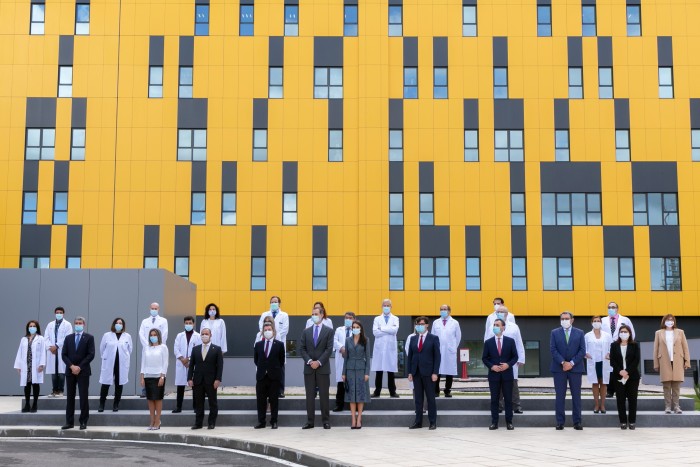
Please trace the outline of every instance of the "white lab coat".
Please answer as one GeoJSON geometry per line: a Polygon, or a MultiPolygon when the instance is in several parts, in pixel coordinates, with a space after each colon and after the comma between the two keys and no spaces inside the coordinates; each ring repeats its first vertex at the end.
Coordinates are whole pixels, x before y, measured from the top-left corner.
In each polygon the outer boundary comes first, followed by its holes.
{"type": "MultiPolygon", "coordinates": [[[[328,327],[333,330],[333,326],[332,322],[330,318],[325,318],[322,323],[323,325],[328,327]]],[[[305,328],[309,328],[310,327],[314,324],[311,318],[309,318],[306,323],[305,328]]]]}
{"type": "MultiPolygon", "coordinates": [[[[408,353],[410,345],[411,340],[415,335],[416,337],[416,333],[414,332],[407,337],[405,343],[404,352],[405,350],[405,357],[406,355],[405,361],[408,362],[408,353]]],[[[413,381],[409,381],[409,387],[412,391],[414,388],[413,381]]]]}
{"type": "MultiPolygon", "coordinates": [[[[44,380],[45,369],[41,372],[37,371],[39,366],[46,366],[47,353],[46,350],[46,339],[40,335],[35,334],[31,345],[32,351],[32,384],[42,384],[44,380]]],[[[25,387],[27,384],[27,361],[28,339],[26,336],[21,339],[13,368],[21,370],[20,377],[20,387],[25,387]]]]}
{"type": "MultiPolygon", "coordinates": [[[[274,319],[276,335],[274,339],[279,340],[283,343],[286,351],[286,343],[287,337],[289,330],[289,318],[288,314],[280,309],[274,319]]],[[[272,312],[269,310],[262,313],[259,320],[259,330],[262,330],[263,323],[266,316],[272,316],[272,312]]]]}
{"type": "Polygon", "coordinates": [[[444,375],[457,375],[457,353],[459,345],[461,341],[461,329],[457,320],[448,315],[448,317],[445,325],[442,318],[433,321],[431,333],[439,337],[440,341],[441,362],[439,370],[439,374],[444,375]]]}
{"type": "Polygon", "coordinates": [[[64,318],[62,321],[58,331],[57,339],[54,340],[56,320],[49,322],[45,329],[44,338],[46,341],[45,345],[47,354],[46,357],[46,365],[45,374],[55,374],[56,359],[58,359],[58,374],[65,374],[66,368],[61,356],[63,344],[66,337],[73,332],[71,324],[64,318]],[[58,347],[55,356],[48,348],[55,345],[58,347]]]}
{"type": "Polygon", "coordinates": [[[335,369],[336,383],[339,383],[343,381],[342,377],[343,373],[344,358],[340,351],[345,345],[346,340],[347,336],[347,329],[344,325],[337,328],[335,332],[334,339],[335,365],[335,369]]]}
{"type": "MultiPolygon", "coordinates": [[[[619,329],[622,324],[625,324],[630,327],[633,340],[635,337],[635,332],[634,327],[631,320],[624,316],[618,314],[616,320],[616,328],[612,336],[612,340],[613,342],[618,340],[619,329]]],[[[603,332],[610,333],[610,327],[611,325],[609,316],[604,316],[601,320],[601,329],[603,332]]]]}
{"type": "Polygon", "coordinates": [[[155,317],[155,322],[153,322],[152,317],[145,318],[142,322],[139,331],[139,339],[143,348],[149,347],[149,334],[150,330],[156,328],[160,330],[162,343],[164,345],[166,344],[168,333],[168,321],[159,315],[155,317]]]}
{"type": "Polygon", "coordinates": [[[175,365],[175,386],[187,386],[187,376],[188,370],[179,359],[181,357],[190,358],[191,353],[194,346],[202,344],[200,334],[193,330],[193,332],[188,345],[185,331],[178,333],[175,339],[173,352],[176,360],[175,365]]]}
{"type": "MultiPolygon", "coordinates": [[[[518,363],[525,364],[525,351],[523,342],[520,330],[518,325],[509,320],[503,333],[503,336],[509,337],[515,340],[517,353],[518,353],[518,363]]],[[[513,368],[513,373],[514,379],[518,380],[519,365],[516,364],[513,368]]],[[[492,328],[490,334],[485,338],[484,342],[490,338],[494,336],[492,328]]]]}
{"type": "Polygon", "coordinates": [[[379,371],[398,372],[398,367],[397,335],[399,328],[399,318],[393,314],[389,314],[388,322],[385,321],[384,314],[375,317],[373,324],[374,345],[371,363],[371,371],[379,371]]]}
{"type": "Polygon", "coordinates": [[[227,347],[226,328],[224,320],[219,318],[220,319],[205,319],[201,321],[200,328],[200,334],[203,329],[209,328],[211,331],[211,343],[220,347],[225,355],[227,351],[227,347]]]}
{"type": "Polygon", "coordinates": [[[609,358],[605,357],[609,355],[612,338],[609,333],[604,332],[601,325],[601,335],[600,340],[596,339],[595,335],[593,331],[588,332],[585,336],[586,353],[591,355],[594,358],[586,359],[586,364],[587,370],[586,375],[590,385],[597,384],[598,380],[595,368],[595,361],[602,358],[603,366],[602,364],[603,384],[609,384],[610,374],[612,370],[609,358]],[[595,355],[596,343],[599,343],[602,342],[602,355],[595,355]]]}
{"type": "MultiPolygon", "coordinates": [[[[494,322],[497,318],[496,311],[487,316],[486,324],[485,325],[484,342],[489,338],[493,336],[492,328],[494,322]]],[[[509,311],[506,321],[506,328],[509,323],[515,323],[515,318],[513,314],[509,311]]]]}
{"type": "Polygon", "coordinates": [[[99,380],[99,384],[110,385],[114,384],[123,385],[128,382],[131,355],[133,348],[133,344],[131,336],[124,331],[119,339],[115,333],[110,331],[104,334],[100,343],[101,367],[101,371],[99,380]],[[117,350],[119,353],[119,382],[114,383],[114,367],[117,350]]]}

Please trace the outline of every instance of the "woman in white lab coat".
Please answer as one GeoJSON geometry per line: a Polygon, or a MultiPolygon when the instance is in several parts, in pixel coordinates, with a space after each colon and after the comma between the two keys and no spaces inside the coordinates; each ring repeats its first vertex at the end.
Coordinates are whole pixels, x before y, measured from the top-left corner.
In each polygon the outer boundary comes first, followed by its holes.
{"type": "Polygon", "coordinates": [[[592,387],[594,402],[594,413],[606,413],[605,402],[611,369],[609,357],[610,357],[610,348],[612,341],[611,335],[602,329],[602,320],[600,316],[593,316],[591,321],[593,330],[585,334],[587,374],[587,378],[592,387]]]}
{"type": "Polygon", "coordinates": [[[203,329],[208,328],[211,330],[211,343],[220,347],[224,355],[227,351],[227,345],[226,326],[224,321],[220,316],[220,311],[218,305],[211,303],[206,306],[202,321],[200,325],[200,334],[203,329]]]}
{"type": "Polygon", "coordinates": [[[128,382],[128,378],[130,366],[130,358],[133,347],[132,338],[125,330],[125,322],[123,318],[116,318],[111,325],[111,330],[103,335],[100,345],[101,365],[101,371],[99,381],[101,385],[101,389],[98,412],[103,412],[110,385],[114,384],[115,388],[113,404],[113,412],[117,412],[121,398],[123,386],[128,382]]]}
{"type": "Polygon", "coordinates": [[[45,340],[41,335],[40,326],[37,321],[31,320],[26,325],[25,336],[21,339],[14,365],[20,376],[20,386],[24,388],[25,402],[22,412],[36,412],[40,386],[43,382],[46,362],[46,353],[45,340]],[[30,392],[33,391],[33,403],[30,408],[30,392]]]}

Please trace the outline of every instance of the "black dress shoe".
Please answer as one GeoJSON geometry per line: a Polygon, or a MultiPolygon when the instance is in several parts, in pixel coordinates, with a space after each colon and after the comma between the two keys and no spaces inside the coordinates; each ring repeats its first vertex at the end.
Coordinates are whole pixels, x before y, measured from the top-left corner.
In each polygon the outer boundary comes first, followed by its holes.
{"type": "Polygon", "coordinates": [[[430,424],[429,429],[430,430],[435,430],[436,428],[436,424],[430,424]]]}
{"type": "Polygon", "coordinates": [[[190,428],[193,430],[195,430],[202,429],[202,425],[194,425],[190,428]]]}
{"type": "Polygon", "coordinates": [[[61,429],[66,430],[66,429],[70,429],[74,428],[74,425],[72,424],[66,424],[61,427],[61,429]]]}
{"type": "Polygon", "coordinates": [[[112,411],[114,412],[118,412],[119,411],[119,407],[118,404],[114,404],[113,407],[112,411]]]}
{"type": "Polygon", "coordinates": [[[306,423],[306,424],[302,426],[303,431],[304,430],[309,429],[313,429],[314,427],[314,425],[309,423],[306,423]]]}
{"type": "Polygon", "coordinates": [[[622,430],[626,430],[627,428],[627,424],[625,423],[621,423],[620,425],[620,429],[622,430]]]}
{"type": "Polygon", "coordinates": [[[266,423],[265,422],[261,422],[254,426],[254,429],[264,429],[266,427],[266,423]]]}
{"type": "Polygon", "coordinates": [[[628,426],[629,429],[631,430],[635,430],[635,428],[636,428],[634,423],[630,423],[628,426]]]}
{"type": "Polygon", "coordinates": [[[342,412],[344,410],[342,406],[338,406],[336,407],[331,411],[336,412],[342,412]]]}
{"type": "Polygon", "coordinates": [[[445,393],[444,397],[448,398],[452,398],[452,397],[451,393],[445,393]]]}
{"type": "Polygon", "coordinates": [[[489,430],[494,430],[498,429],[498,424],[492,424],[489,426],[489,430]]]}
{"type": "Polygon", "coordinates": [[[209,424],[207,428],[207,429],[211,430],[215,429],[215,424],[209,424]]]}
{"type": "Polygon", "coordinates": [[[181,413],[182,411],[182,409],[181,408],[177,408],[171,411],[173,412],[170,413],[181,413]]]}
{"type": "Polygon", "coordinates": [[[328,423],[324,423],[323,426],[324,429],[331,429],[331,425],[328,423]]]}
{"type": "Polygon", "coordinates": [[[562,425],[556,425],[556,430],[564,430],[564,426],[562,425]]]}
{"type": "Polygon", "coordinates": [[[377,392],[373,393],[372,392],[371,398],[378,398],[380,397],[380,393],[375,393],[377,392]]]}
{"type": "Polygon", "coordinates": [[[285,398],[285,394],[283,393],[278,396],[281,400],[282,399],[285,398]]]}
{"type": "Polygon", "coordinates": [[[420,423],[415,423],[410,426],[409,425],[409,429],[418,429],[422,428],[422,424],[420,423]]]}
{"type": "Polygon", "coordinates": [[[514,413],[517,414],[523,414],[523,410],[521,409],[517,409],[519,410],[515,410],[514,413]]]}
{"type": "Polygon", "coordinates": [[[514,427],[512,423],[507,423],[506,428],[507,426],[507,430],[514,430],[514,427]]]}
{"type": "Polygon", "coordinates": [[[583,430],[583,428],[581,424],[575,424],[574,427],[575,430],[583,430]]]}
{"type": "Polygon", "coordinates": [[[277,422],[272,422],[271,425],[271,429],[278,429],[278,425],[277,422]]]}
{"type": "Polygon", "coordinates": [[[100,413],[104,412],[104,405],[102,404],[100,405],[99,406],[97,412],[100,413]]]}
{"type": "Polygon", "coordinates": [[[82,430],[83,430],[87,429],[87,425],[85,424],[80,424],[80,425],[79,429],[82,430]]]}
{"type": "Polygon", "coordinates": [[[400,397],[397,393],[393,393],[389,395],[391,396],[389,397],[394,398],[400,398],[400,397]]]}

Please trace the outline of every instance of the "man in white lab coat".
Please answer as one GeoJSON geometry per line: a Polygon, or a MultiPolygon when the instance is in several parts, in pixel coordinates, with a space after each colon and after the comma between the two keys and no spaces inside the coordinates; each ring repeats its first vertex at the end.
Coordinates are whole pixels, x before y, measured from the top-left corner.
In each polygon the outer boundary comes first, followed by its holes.
{"type": "MultiPolygon", "coordinates": [[[[523,414],[521,403],[518,382],[518,369],[525,364],[525,351],[520,329],[516,323],[508,321],[510,313],[508,309],[504,306],[499,306],[497,312],[504,318],[501,318],[506,325],[502,331],[502,335],[514,339],[518,356],[517,364],[513,366],[513,372],[512,405],[514,414],[523,414]]],[[[503,411],[503,392],[501,392],[499,404],[499,410],[503,411]]],[[[490,333],[484,342],[495,335],[492,328],[490,333]]]]}
{"type": "Polygon", "coordinates": [[[343,411],[345,404],[345,383],[343,380],[343,371],[345,352],[345,347],[346,339],[351,336],[351,329],[356,316],[354,312],[349,311],[344,314],[344,324],[336,329],[334,337],[335,369],[335,375],[337,384],[336,401],[336,405],[332,412],[339,412],[343,411]]]}
{"type": "Polygon", "coordinates": [[[399,318],[391,313],[392,305],[391,300],[385,298],[382,305],[382,314],[374,318],[373,327],[373,334],[375,338],[371,366],[371,371],[376,371],[375,384],[375,389],[372,395],[373,398],[379,398],[381,392],[383,375],[384,371],[388,373],[388,386],[391,398],[398,398],[399,396],[396,392],[395,376],[394,374],[398,369],[397,335],[399,328],[399,318]]]}
{"type": "Polygon", "coordinates": [[[502,319],[507,324],[511,323],[515,323],[515,318],[512,313],[508,313],[507,318],[498,313],[498,309],[500,306],[504,306],[504,301],[501,297],[497,297],[493,299],[494,312],[488,315],[486,321],[485,325],[484,342],[489,338],[493,336],[492,327],[493,329],[493,324],[496,319],[502,319]]]}
{"type": "Polygon", "coordinates": [[[440,308],[440,318],[434,321],[432,327],[432,334],[438,336],[440,341],[440,350],[441,358],[438,379],[435,384],[435,395],[439,398],[440,390],[440,377],[445,375],[445,384],[444,393],[446,398],[452,397],[451,392],[453,377],[457,375],[457,353],[461,340],[461,329],[458,321],[451,317],[451,307],[444,303],[440,308]]]}
{"type": "Polygon", "coordinates": [[[177,389],[176,402],[176,407],[171,413],[181,413],[183,404],[185,388],[188,384],[187,380],[190,358],[193,347],[202,344],[200,335],[194,328],[195,321],[193,316],[186,316],[184,319],[184,331],[179,333],[175,339],[173,352],[176,358],[175,369],[175,384],[177,389]]]}
{"type": "MultiPolygon", "coordinates": [[[[626,325],[631,329],[632,339],[635,339],[635,331],[632,322],[629,318],[619,314],[619,306],[616,302],[612,301],[608,303],[608,316],[603,317],[601,321],[601,331],[608,333],[612,336],[612,342],[617,342],[619,330],[621,325],[626,325]]],[[[608,384],[607,397],[609,398],[614,397],[615,391],[615,384],[608,384]]]]}
{"type": "Polygon", "coordinates": [[[52,385],[52,392],[48,397],[59,397],[63,396],[65,383],[65,364],[61,357],[62,348],[66,336],[73,333],[72,325],[64,317],[65,311],[63,307],[59,306],[55,308],[55,320],[50,321],[45,329],[46,349],[47,349],[45,375],[51,375],[52,385]]]}
{"type": "MultiPolygon", "coordinates": [[[[160,306],[157,302],[153,302],[150,306],[150,311],[149,309],[150,316],[142,321],[139,331],[139,339],[142,347],[142,351],[149,346],[149,334],[151,329],[157,329],[160,331],[162,339],[162,344],[165,346],[168,334],[168,324],[167,320],[159,315],[160,306]]],[[[146,391],[144,387],[141,395],[142,399],[146,397],[146,391]]]]}
{"type": "MultiPolygon", "coordinates": [[[[267,316],[273,316],[275,327],[275,339],[280,341],[283,343],[285,350],[285,364],[286,362],[286,342],[289,329],[289,318],[288,314],[280,309],[281,304],[281,300],[279,296],[272,296],[270,300],[270,305],[269,310],[263,312],[259,319],[259,328],[261,337],[264,318],[267,316]]],[[[280,393],[279,398],[284,398],[285,384],[285,365],[281,368],[280,393]]]]}

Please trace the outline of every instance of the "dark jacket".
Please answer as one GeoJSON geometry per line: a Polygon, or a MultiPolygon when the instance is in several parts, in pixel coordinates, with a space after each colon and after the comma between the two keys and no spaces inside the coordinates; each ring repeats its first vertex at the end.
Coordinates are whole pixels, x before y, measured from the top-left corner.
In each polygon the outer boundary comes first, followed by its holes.
{"type": "Polygon", "coordinates": [[[420,335],[417,335],[412,338],[409,346],[407,368],[408,372],[414,376],[420,371],[420,376],[430,376],[434,374],[438,375],[441,360],[440,347],[440,342],[437,336],[427,332],[423,341],[421,352],[418,351],[418,346],[420,339],[420,335]]]}
{"type": "Polygon", "coordinates": [[[315,324],[304,330],[301,337],[300,348],[300,352],[304,362],[304,374],[311,374],[315,371],[319,374],[331,374],[331,368],[329,360],[333,350],[333,344],[334,330],[321,324],[316,345],[315,347],[313,336],[315,324]],[[319,361],[322,366],[314,370],[307,363],[309,360],[314,361],[319,361]]]}
{"type": "Polygon", "coordinates": [[[574,365],[570,371],[573,373],[586,373],[585,358],[586,351],[585,344],[585,335],[583,331],[572,326],[569,333],[569,342],[567,343],[564,329],[561,327],[552,330],[550,337],[550,350],[552,357],[550,368],[551,373],[560,373],[564,371],[561,361],[569,362],[573,361],[574,365]]]}
{"type": "MultiPolygon", "coordinates": [[[[640,362],[640,348],[638,343],[634,342],[628,344],[627,347],[625,361],[630,380],[640,380],[640,372],[639,368],[640,362]]],[[[613,380],[617,381],[621,379],[619,372],[623,369],[623,362],[620,344],[619,342],[612,342],[610,349],[610,363],[612,368],[612,372],[610,378],[612,383],[613,380]]]]}
{"type": "Polygon", "coordinates": [[[502,336],[501,356],[498,353],[498,348],[496,340],[496,335],[485,341],[482,356],[482,361],[488,369],[488,380],[504,380],[506,381],[514,379],[513,370],[514,365],[517,364],[518,358],[517,348],[514,339],[506,336],[502,336]],[[505,362],[510,366],[506,371],[500,372],[495,372],[491,370],[491,366],[500,364],[505,362]]]}
{"type": "Polygon", "coordinates": [[[191,353],[187,379],[193,381],[194,385],[205,384],[213,384],[216,380],[221,381],[223,370],[223,354],[221,348],[213,344],[209,344],[209,348],[205,360],[202,359],[202,344],[194,346],[191,353]]]}
{"type": "Polygon", "coordinates": [[[90,363],[95,358],[95,350],[94,337],[86,332],[83,332],[80,339],[77,350],[75,346],[75,333],[66,336],[63,346],[61,356],[63,361],[66,365],[65,375],[72,374],[69,366],[74,365],[79,366],[81,370],[80,375],[91,375],[90,363]]]}
{"type": "Polygon", "coordinates": [[[368,346],[358,343],[356,346],[354,342],[354,337],[350,337],[346,338],[345,347],[346,354],[344,358],[343,367],[343,375],[347,375],[347,370],[364,370],[365,375],[370,375],[370,359],[366,347],[368,346]]]}
{"type": "Polygon", "coordinates": [[[268,356],[265,355],[265,340],[257,341],[254,347],[254,362],[257,368],[256,379],[258,381],[262,380],[266,375],[272,380],[280,380],[282,375],[282,371],[285,361],[285,352],[284,345],[279,340],[273,340],[270,347],[268,356]]]}

